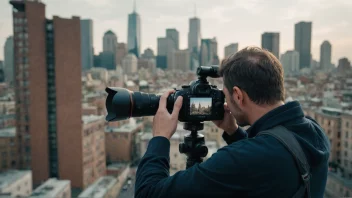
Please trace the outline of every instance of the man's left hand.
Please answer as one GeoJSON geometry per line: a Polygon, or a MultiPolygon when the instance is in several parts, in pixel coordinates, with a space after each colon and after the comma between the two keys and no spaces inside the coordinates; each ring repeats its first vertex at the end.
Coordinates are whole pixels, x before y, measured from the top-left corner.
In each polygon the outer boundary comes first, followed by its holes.
{"type": "Polygon", "coordinates": [[[160,99],[158,111],[154,117],[153,124],[153,135],[154,137],[159,136],[165,137],[169,140],[175,132],[177,127],[178,119],[179,112],[182,106],[182,100],[183,100],[182,96],[179,96],[175,102],[172,114],[169,113],[166,107],[167,107],[167,99],[170,94],[175,92],[175,90],[170,90],[163,94],[160,99]]]}

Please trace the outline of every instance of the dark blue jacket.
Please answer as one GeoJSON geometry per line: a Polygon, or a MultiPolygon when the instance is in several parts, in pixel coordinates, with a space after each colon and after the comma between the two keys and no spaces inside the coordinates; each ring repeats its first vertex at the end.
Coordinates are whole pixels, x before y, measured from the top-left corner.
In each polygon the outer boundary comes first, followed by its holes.
{"type": "Polygon", "coordinates": [[[140,198],[175,197],[180,198],[193,197],[271,197],[292,197],[299,187],[301,180],[293,157],[281,143],[271,136],[263,135],[255,137],[258,132],[272,128],[278,125],[282,125],[293,132],[303,149],[306,155],[311,168],[311,196],[322,198],[325,189],[327,177],[330,147],[329,142],[322,128],[312,119],[304,116],[303,110],[298,102],[290,102],[271,111],[259,119],[246,131],[240,128],[232,136],[228,136],[225,132],[223,136],[228,145],[220,149],[207,160],[186,170],[177,172],[174,176],[169,176],[169,158],[170,144],[169,140],[163,137],[153,137],[149,143],[148,148],[138,167],[135,188],[135,197],[140,198]]]}

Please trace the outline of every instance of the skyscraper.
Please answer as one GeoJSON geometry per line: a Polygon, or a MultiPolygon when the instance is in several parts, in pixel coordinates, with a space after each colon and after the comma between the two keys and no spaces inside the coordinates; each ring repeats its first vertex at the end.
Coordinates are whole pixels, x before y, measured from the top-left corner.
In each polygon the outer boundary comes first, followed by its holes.
{"type": "Polygon", "coordinates": [[[81,57],[82,69],[84,70],[88,70],[93,67],[94,56],[93,47],[93,21],[90,19],[83,19],[85,20],[81,20],[80,24],[81,28],[81,57]]]}
{"type": "Polygon", "coordinates": [[[149,59],[155,58],[154,51],[152,49],[148,48],[146,50],[145,48],[143,55],[142,53],[142,58],[149,59]]]}
{"type": "Polygon", "coordinates": [[[188,49],[192,52],[196,52],[198,53],[200,48],[201,42],[201,29],[200,19],[195,16],[195,17],[189,19],[189,25],[188,42],[188,49]]]}
{"type": "Polygon", "coordinates": [[[295,51],[289,50],[290,51],[286,51],[283,55],[282,53],[280,60],[282,64],[284,70],[284,74],[285,76],[299,72],[300,69],[299,64],[299,53],[295,51]]]}
{"type": "Polygon", "coordinates": [[[308,68],[310,67],[311,59],[311,44],[312,26],[312,22],[307,22],[301,21],[303,22],[296,23],[295,26],[295,41],[294,50],[300,53],[300,69],[304,68],[308,68]]]}
{"type": "Polygon", "coordinates": [[[12,83],[14,78],[14,52],[13,37],[11,36],[7,38],[4,47],[4,68],[5,78],[7,82],[12,83]]]}
{"type": "Polygon", "coordinates": [[[158,47],[157,52],[157,67],[160,68],[166,69],[167,68],[172,68],[172,59],[173,53],[176,49],[176,47],[174,41],[169,38],[165,37],[161,37],[157,38],[158,47]]]}
{"type": "Polygon", "coordinates": [[[262,34],[262,48],[265,49],[266,49],[271,52],[278,58],[280,58],[279,56],[280,52],[279,48],[280,44],[280,33],[266,32],[262,34]]]}
{"type": "Polygon", "coordinates": [[[109,70],[115,70],[116,68],[116,58],[118,45],[117,38],[116,34],[110,30],[106,32],[105,33],[103,37],[103,51],[100,57],[101,59],[101,66],[109,70]]]}
{"type": "Polygon", "coordinates": [[[331,45],[329,41],[325,41],[321,44],[320,51],[320,67],[322,70],[329,71],[327,70],[332,69],[331,58],[332,49],[331,45]]]}
{"type": "Polygon", "coordinates": [[[126,43],[118,43],[117,50],[116,61],[117,59],[117,65],[122,65],[122,61],[124,57],[128,54],[127,46],[126,43]]]}
{"type": "Polygon", "coordinates": [[[175,29],[166,29],[166,37],[170,39],[174,42],[175,48],[177,51],[179,48],[179,32],[175,29]]]}
{"type": "Polygon", "coordinates": [[[137,58],[133,53],[130,53],[126,55],[123,59],[122,63],[122,67],[125,73],[128,74],[132,74],[137,72],[138,59],[137,58]]]}
{"type": "Polygon", "coordinates": [[[204,66],[217,65],[219,64],[219,59],[217,53],[217,42],[216,38],[212,38],[214,39],[202,39],[201,42],[200,56],[199,61],[200,59],[200,64],[204,66]]]}
{"type": "Polygon", "coordinates": [[[339,58],[337,70],[340,73],[346,73],[350,71],[351,71],[352,67],[351,68],[351,63],[347,57],[344,57],[340,59],[339,58]]]}
{"type": "MultiPolygon", "coordinates": [[[[34,186],[52,177],[71,180],[72,188],[83,188],[93,182],[95,178],[104,174],[105,160],[105,153],[98,149],[94,152],[90,152],[86,142],[92,142],[92,129],[87,130],[82,117],[81,96],[81,83],[80,18],[64,19],[56,16],[51,20],[45,18],[45,5],[39,1],[21,1],[13,0],[9,2],[13,5],[14,37],[15,71],[15,77],[16,119],[16,139],[19,157],[17,164],[20,169],[32,169],[34,186]]],[[[104,128],[100,124],[100,129],[104,128]]]]}
{"type": "Polygon", "coordinates": [[[135,54],[137,58],[140,56],[141,40],[141,31],[140,16],[136,11],[136,5],[135,0],[134,1],[134,8],[132,13],[128,15],[128,38],[127,42],[128,48],[128,52],[131,53],[135,54]]]}
{"type": "Polygon", "coordinates": [[[225,58],[237,52],[238,50],[238,43],[233,43],[231,44],[227,45],[229,46],[225,46],[224,51],[224,58],[225,58]]]}

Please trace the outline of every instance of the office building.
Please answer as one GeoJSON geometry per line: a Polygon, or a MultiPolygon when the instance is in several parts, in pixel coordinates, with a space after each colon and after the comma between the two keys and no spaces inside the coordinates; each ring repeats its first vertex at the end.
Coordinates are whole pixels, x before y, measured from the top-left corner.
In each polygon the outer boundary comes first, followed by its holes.
{"type": "Polygon", "coordinates": [[[130,122],[121,125],[116,127],[110,126],[105,127],[105,137],[106,157],[107,161],[114,162],[130,162],[137,159],[139,156],[139,151],[136,144],[136,139],[138,132],[143,130],[143,122],[138,122],[134,119],[130,119],[130,122]]]}
{"type": "Polygon", "coordinates": [[[78,198],[108,198],[117,197],[122,187],[122,181],[120,181],[116,178],[111,176],[105,176],[100,178],[94,183],[87,188],[81,193],[78,196],[78,198]]]}
{"type": "Polygon", "coordinates": [[[268,32],[266,32],[262,34],[262,38],[261,39],[262,43],[262,48],[265,49],[266,49],[272,53],[279,59],[280,51],[280,33],[268,32]]]}
{"type": "Polygon", "coordinates": [[[217,53],[217,42],[216,38],[211,38],[213,39],[202,39],[201,42],[200,56],[199,61],[200,59],[200,65],[207,66],[214,65],[218,65],[219,63],[219,59],[217,53]]]}
{"type": "Polygon", "coordinates": [[[128,53],[134,53],[137,58],[140,56],[141,40],[141,21],[140,16],[136,11],[136,5],[135,0],[134,1],[134,8],[132,13],[128,15],[128,37],[127,41],[128,49],[128,53]]]}
{"type": "Polygon", "coordinates": [[[344,73],[349,73],[347,72],[351,71],[351,63],[348,58],[345,57],[340,59],[339,58],[337,70],[338,72],[343,74],[344,73]]]}
{"type": "Polygon", "coordinates": [[[103,51],[100,56],[101,64],[101,66],[109,70],[115,70],[116,68],[116,60],[118,45],[117,37],[115,33],[110,30],[106,32],[105,33],[103,37],[103,51]]]}
{"type": "Polygon", "coordinates": [[[128,54],[127,45],[126,43],[118,43],[117,48],[117,53],[116,57],[117,65],[122,65],[122,61],[124,57],[128,54]]]}
{"type": "Polygon", "coordinates": [[[190,54],[189,50],[185,49],[187,50],[178,50],[174,51],[173,56],[173,66],[172,70],[177,70],[181,71],[186,72],[190,71],[190,62],[191,64],[190,54]]]}
{"type": "MultiPolygon", "coordinates": [[[[4,70],[6,82],[13,83],[14,77],[14,51],[13,36],[11,36],[7,38],[4,46],[4,70]]],[[[16,26],[16,30],[20,30],[17,28],[16,26]]]]}
{"type": "Polygon", "coordinates": [[[137,68],[138,63],[138,59],[137,58],[133,53],[130,53],[126,56],[125,57],[122,62],[122,67],[125,74],[132,74],[137,72],[138,66],[137,68]]]}
{"type": "Polygon", "coordinates": [[[227,45],[226,47],[225,45],[224,52],[224,58],[228,57],[233,54],[237,53],[238,49],[238,43],[234,43],[227,45]]]}
{"type": "Polygon", "coordinates": [[[289,50],[290,51],[286,51],[283,55],[282,53],[280,60],[283,67],[285,76],[292,74],[296,74],[299,73],[300,69],[299,64],[299,53],[295,51],[289,50]]]}
{"type": "Polygon", "coordinates": [[[10,170],[5,172],[0,173],[0,197],[3,197],[2,194],[5,197],[28,197],[32,192],[32,175],[31,171],[10,170]]]}
{"type": "Polygon", "coordinates": [[[157,52],[157,67],[163,69],[172,68],[172,57],[173,53],[176,49],[175,43],[169,38],[165,37],[161,37],[163,38],[157,38],[158,47],[157,52]]]}
{"type": "MultiPolygon", "coordinates": [[[[93,182],[92,179],[104,174],[105,159],[100,161],[104,165],[98,165],[96,161],[101,158],[87,158],[95,152],[87,152],[84,146],[86,138],[84,134],[85,125],[82,119],[81,95],[82,87],[81,79],[80,18],[65,19],[55,16],[51,19],[45,19],[45,5],[39,1],[14,1],[10,1],[13,7],[15,59],[15,70],[18,77],[15,81],[16,93],[16,141],[19,156],[17,164],[20,169],[32,169],[34,185],[40,184],[53,177],[70,180],[73,188],[83,188],[93,182]]],[[[89,133],[95,131],[90,128],[89,133]]]]}
{"type": "Polygon", "coordinates": [[[198,53],[200,49],[201,41],[201,23],[199,18],[195,17],[189,19],[189,25],[188,42],[188,48],[191,52],[195,52],[198,53]]]}
{"type": "Polygon", "coordinates": [[[306,68],[310,68],[311,56],[311,44],[312,26],[312,22],[306,22],[302,21],[295,24],[295,31],[294,50],[298,52],[299,52],[300,58],[300,69],[306,68]]]}
{"type": "Polygon", "coordinates": [[[84,19],[80,21],[81,31],[81,57],[82,69],[84,70],[88,70],[93,67],[93,58],[94,54],[93,43],[93,21],[90,19],[84,19]]]}
{"type": "Polygon", "coordinates": [[[341,177],[342,176],[338,174],[333,172],[330,172],[329,170],[328,174],[326,186],[324,194],[324,197],[328,198],[341,197],[351,197],[352,193],[352,180],[341,177]]]}
{"type": "Polygon", "coordinates": [[[44,183],[35,189],[29,198],[67,198],[71,197],[71,188],[70,181],[68,180],[58,180],[54,178],[50,178],[52,179],[49,179],[44,183]]]}
{"type": "Polygon", "coordinates": [[[166,38],[167,38],[171,39],[174,43],[175,49],[178,50],[179,48],[179,32],[175,29],[166,29],[166,38]]]}
{"type": "Polygon", "coordinates": [[[321,44],[320,51],[320,69],[325,70],[323,71],[328,71],[332,69],[331,57],[332,51],[332,47],[329,41],[325,41],[321,44]]]}
{"type": "Polygon", "coordinates": [[[12,127],[10,128],[4,128],[0,129],[0,146],[1,144],[0,151],[1,155],[0,156],[0,163],[1,161],[0,167],[0,171],[4,171],[10,169],[16,169],[17,153],[17,148],[15,143],[16,139],[16,128],[12,127]]]}

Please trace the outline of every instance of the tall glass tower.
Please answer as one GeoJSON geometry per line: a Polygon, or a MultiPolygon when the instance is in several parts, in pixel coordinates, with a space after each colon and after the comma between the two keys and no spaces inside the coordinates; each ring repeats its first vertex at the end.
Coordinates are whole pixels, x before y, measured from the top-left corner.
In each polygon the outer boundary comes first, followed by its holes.
{"type": "Polygon", "coordinates": [[[136,55],[136,57],[139,57],[140,56],[141,36],[140,20],[140,16],[136,11],[136,4],[134,0],[134,8],[132,13],[128,15],[128,52],[136,55]]]}

